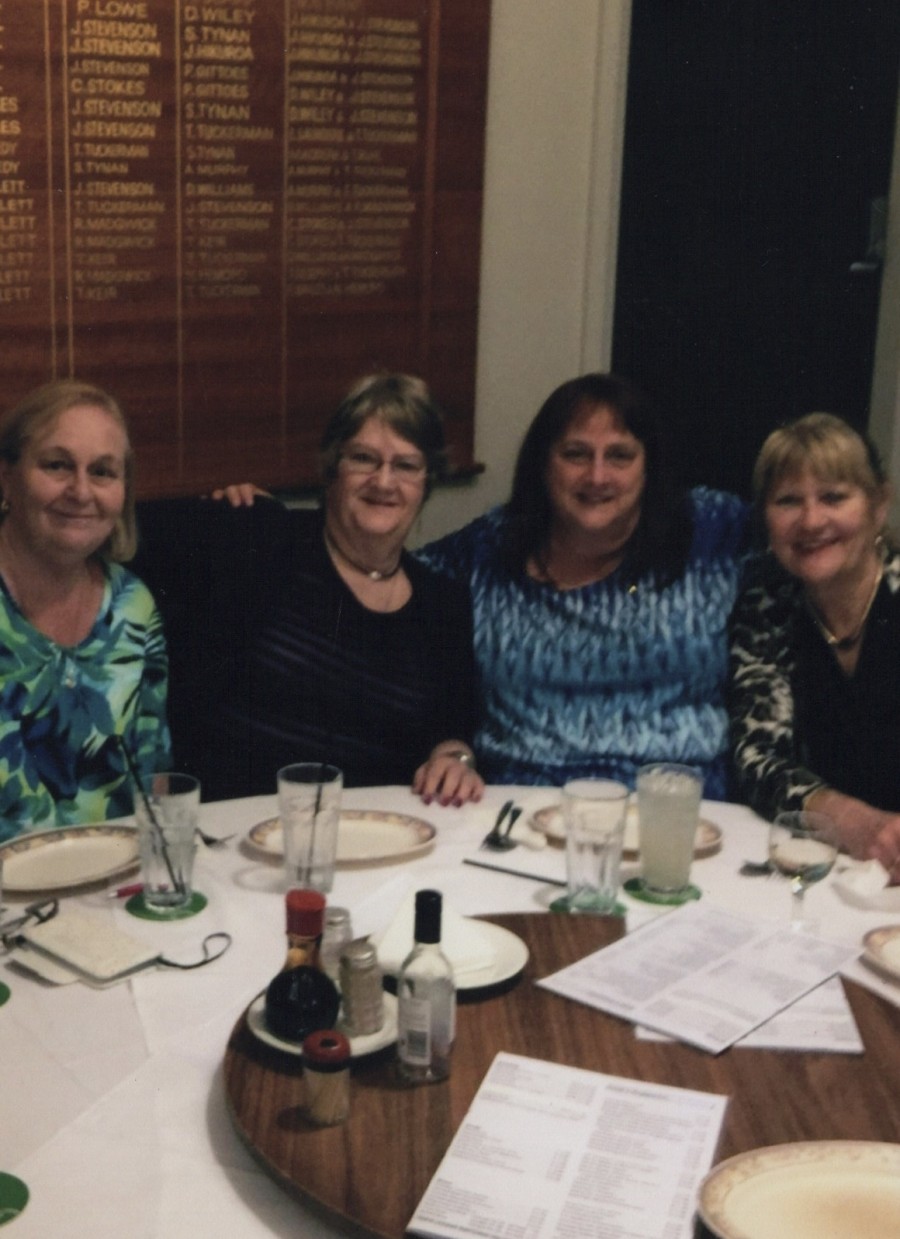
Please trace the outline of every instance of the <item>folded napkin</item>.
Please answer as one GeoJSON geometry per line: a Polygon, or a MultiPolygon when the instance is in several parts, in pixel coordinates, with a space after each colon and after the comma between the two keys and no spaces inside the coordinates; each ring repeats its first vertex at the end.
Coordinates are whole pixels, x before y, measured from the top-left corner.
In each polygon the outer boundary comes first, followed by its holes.
{"type": "MultiPolygon", "coordinates": [[[[467,987],[487,983],[495,967],[495,952],[488,928],[453,911],[444,900],[442,918],[441,948],[452,966],[457,987],[467,987]]],[[[396,975],[413,946],[415,895],[413,891],[400,905],[393,919],[376,943],[380,963],[383,971],[396,975]]]]}
{"type": "Polygon", "coordinates": [[[888,911],[900,911],[900,886],[888,886],[889,874],[877,859],[865,862],[851,862],[837,873],[832,884],[834,889],[844,901],[857,908],[888,911]]]}

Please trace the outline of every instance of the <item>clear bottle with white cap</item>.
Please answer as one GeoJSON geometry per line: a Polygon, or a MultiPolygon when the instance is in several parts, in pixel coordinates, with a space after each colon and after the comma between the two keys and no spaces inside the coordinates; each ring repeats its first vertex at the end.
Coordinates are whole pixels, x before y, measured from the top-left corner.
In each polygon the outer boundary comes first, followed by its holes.
{"type": "Polygon", "coordinates": [[[434,890],[423,890],[416,893],[414,947],[403,963],[398,981],[398,1055],[400,1077],[409,1083],[416,1084],[446,1079],[450,1071],[450,1058],[455,1034],[456,992],[452,967],[441,949],[442,894],[434,890]]]}

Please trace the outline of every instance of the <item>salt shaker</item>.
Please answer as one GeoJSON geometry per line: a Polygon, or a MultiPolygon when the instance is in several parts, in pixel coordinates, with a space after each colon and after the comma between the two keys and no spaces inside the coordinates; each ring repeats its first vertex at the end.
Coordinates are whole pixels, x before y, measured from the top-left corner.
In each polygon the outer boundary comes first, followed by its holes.
{"type": "Polygon", "coordinates": [[[348,1039],[341,1033],[333,1029],[322,1029],[308,1035],[303,1042],[303,1071],[305,1094],[305,1112],[310,1121],[319,1126],[335,1125],[344,1122],[349,1114],[350,1086],[350,1061],[351,1051],[348,1039]]]}
{"type": "Polygon", "coordinates": [[[322,968],[335,984],[339,985],[339,973],[341,953],[345,945],[351,941],[352,935],[350,912],[346,908],[335,906],[328,906],[325,911],[324,927],[320,951],[320,959],[322,968]]]}
{"type": "Polygon", "coordinates": [[[343,1014],[343,1023],[351,1036],[361,1036],[378,1032],[384,1024],[384,1000],[381,971],[374,945],[362,938],[348,944],[342,952],[340,963],[340,987],[342,992],[343,1014]]]}

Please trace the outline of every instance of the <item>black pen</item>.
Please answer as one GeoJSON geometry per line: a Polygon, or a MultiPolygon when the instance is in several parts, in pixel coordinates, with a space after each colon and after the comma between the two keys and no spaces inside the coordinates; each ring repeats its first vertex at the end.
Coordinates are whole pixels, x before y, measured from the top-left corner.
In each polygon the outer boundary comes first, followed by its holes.
{"type": "Polygon", "coordinates": [[[491,863],[472,859],[464,858],[462,863],[518,877],[525,878],[538,883],[563,887],[567,887],[567,881],[554,878],[541,876],[491,863]]]}

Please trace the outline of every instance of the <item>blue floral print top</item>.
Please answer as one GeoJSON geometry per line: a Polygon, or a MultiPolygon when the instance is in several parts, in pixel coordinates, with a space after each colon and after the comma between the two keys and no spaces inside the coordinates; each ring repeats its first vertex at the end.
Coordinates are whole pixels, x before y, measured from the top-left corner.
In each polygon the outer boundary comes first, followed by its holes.
{"type": "Polygon", "coordinates": [[[29,624],[0,579],[0,841],[26,830],[100,821],[129,814],[132,810],[132,783],[122,745],[126,745],[141,774],[166,768],[169,763],[169,735],[166,720],[167,658],[162,626],[152,596],[140,580],[119,564],[108,564],[103,600],[88,638],[75,647],[62,647],[29,624]]]}

